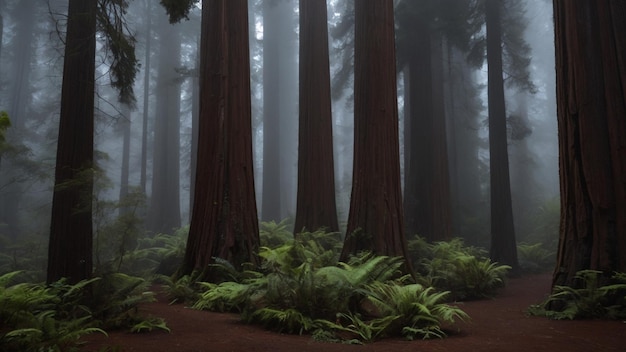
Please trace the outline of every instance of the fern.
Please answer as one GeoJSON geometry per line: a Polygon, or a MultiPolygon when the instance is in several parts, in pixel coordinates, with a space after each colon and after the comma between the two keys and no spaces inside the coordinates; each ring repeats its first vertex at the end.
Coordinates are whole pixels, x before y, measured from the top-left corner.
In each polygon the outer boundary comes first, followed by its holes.
{"type": "Polygon", "coordinates": [[[165,320],[161,318],[156,318],[148,318],[143,320],[136,324],[131,327],[130,331],[135,333],[150,332],[156,329],[165,330],[163,331],[171,332],[170,328],[166,324],[165,320]]]}
{"type": "Polygon", "coordinates": [[[555,285],[553,293],[542,303],[530,306],[528,310],[531,315],[545,316],[552,319],[570,319],[593,318],[626,319],[626,282],[624,273],[615,273],[612,278],[614,283],[607,285],[600,285],[601,277],[604,272],[593,270],[583,270],[578,272],[575,277],[581,284],[580,288],[565,286],[555,285]]]}
{"type": "Polygon", "coordinates": [[[377,309],[375,316],[386,317],[397,317],[388,323],[387,331],[388,335],[400,331],[406,338],[411,340],[418,336],[423,338],[440,337],[445,337],[445,333],[441,330],[440,325],[444,322],[451,323],[458,319],[468,319],[467,314],[460,309],[443,303],[449,292],[434,292],[432,287],[426,288],[418,284],[402,285],[391,283],[375,282],[367,286],[367,293],[366,302],[371,302],[377,309]]]}
{"type": "Polygon", "coordinates": [[[316,327],[312,318],[303,314],[299,311],[291,308],[283,309],[277,309],[266,307],[255,311],[245,318],[245,321],[252,322],[258,322],[267,328],[278,332],[293,333],[301,334],[310,331],[316,327]]]}
{"type": "Polygon", "coordinates": [[[543,243],[528,244],[524,243],[520,243],[517,247],[520,266],[525,272],[533,272],[535,273],[545,271],[554,266],[556,252],[545,249],[543,243]]]}

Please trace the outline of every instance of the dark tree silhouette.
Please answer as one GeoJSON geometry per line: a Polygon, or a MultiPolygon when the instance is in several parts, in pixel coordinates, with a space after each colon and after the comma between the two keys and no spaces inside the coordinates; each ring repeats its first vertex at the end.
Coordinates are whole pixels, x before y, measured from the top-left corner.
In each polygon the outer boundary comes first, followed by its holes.
{"type": "Polygon", "coordinates": [[[338,225],[335,194],[331,105],[327,14],[326,1],[300,1],[300,71],[299,82],[300,86],[299,123],[298,182],[297,204],[294,234],[304,229],[313,231],[323,228],[329,231],[338,231],[338,225]]]}
{"type": "Polygon", "coordinates": [[[399,36],[399,45],[405,70],[405,173],[404,214],[407,234],[411,236],[417,234],[431,241],[449,239],[451,235],[450,191],[443,92],[442,36],[439,29],[432,28],[435,16],[432,4],[425,6],[419,5],[415,2],[405,1],[399,4],[397,11],[400,21],[402,32],[399,36]]]}
{"type": "Polygon", "coordinates": [[[623,90],[626,85],[626,37],[626,2],[603,0],[579,2],[556,0],[554,6],[557,84],[557,98],[561,192],[561,225],[556,268],[552,284],[576,286],[575,275],[577,271],[585,269],[602,270],[608,278],[614,271],[626,272],[626,97],[623,90]]]}
{"type": "Polygon", "coordinates": [[[500,0],[485,0],[485,6],[487,37],[488,90],[489,140],[490,160],[491,224],[491,243],[490,256],[493,261],[512,266],[511,274],[517,274],[518,268],[517,250],[515,236],[510,185],[507,134],[502,55],[502,27],[501,14],[502,4],[500,0]]]}
{"type": "Polygon", "coordinates": [[[202,21],[200,67],[200,115],[195,193],[188,241],[181,273],[189,273],[195,270],[204,271],[204,275],[208,280],[216,279],[215,273],[209,270],[208,264],[214,263],[215,257],[227,260],[238,269],[243,263],[258,263],[257,251],[259,244],[259,234],[253,175],[252,148],[248,13],[247,0],[204,0],[202,4],[202,21]]]}
{"type": "Polygon", "coordinates": [[[404,234],[400,178],[398,122],[396,83],[393,0],[360,0],[355,2],[355,76],[354,80],[355,120],[353,182],[349,216],[346,237],[340,259],[344,262],[351,255],[363,250],[369,250],[378,255],[407,256],[407,246],[404,234]]]}
{"type": "Polygon", "coordinates": [[[52,210],[48,258],[47,281],[51,283],[65,276],[71,282],[76,282],[90,277],[92,273],[92,224],[93,158],[94,98],[95,53],[96,43],[96,0],[69,0],[62,89],[60,120],[52,210]]]}

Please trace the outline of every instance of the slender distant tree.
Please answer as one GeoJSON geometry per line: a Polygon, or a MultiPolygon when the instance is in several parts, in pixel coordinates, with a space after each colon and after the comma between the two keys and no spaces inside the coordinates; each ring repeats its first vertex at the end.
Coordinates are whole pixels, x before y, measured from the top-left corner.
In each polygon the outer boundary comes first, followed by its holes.
{"type": "Polygon", "coordinates": [[[556,268],[553,279],[553,285],[577,286],[575,275],[578,270],[588,269],[601,270],[604,274],[603,282],[615,272],[626,272],[626,154],[623,149],[626,144],[626,96],[623,91],[626,84],[626,39],[626,4],[622,1],[603,0],[576,2],[557,0],[553,2],[555,31],[557,86],[557,106],[560,162],[561,202],[560,233],[556,268]]]}
{"type": "Polygon", "coordinates": [[[516,244],[513,217],[510,185],[507,134],[502,55],[502,19],[501,12],[503,3],[499,0],[485,0],[485,17],[487,33],[488,95],[489,132],[491,212],[491,243],[490,256],[493,261],[512,266],[512,273],[516,274],[518,270],[517,248],[516,244]]]}
{"type": "Polygon", "coordinates": [[[180,66],[181,40],[179,26],[168,24],[168,18],[163,13],[159,27],[160,45],[158,69],[158,74],[156,82],[156,101],[153,148],[153,158],[152,189],[150,197],[150,209],[148,215],[148,229],[154,233],[170,233],[174,229],[181,226],[180,205],[180,95],[181,88],[176,69],[180,66]]]}
{"type": "Polygon", "coordinates": [[[404,213],[406,224],[406,230],[409,235],[418,234],[431,241],[444,240],[451,238],[450,189],[445,118],[443,104],[443,89],[442,36],[440,28],[433,28],[436,16],[430,2],[425,6],[417,2],[402,1],[397,10],[403,32],[399,40],[405,71],[405,156],[405,169],[404,213]]]}
{"type": "MultiPolygon", "coordinates": [[[[121,114],[119,122],[122,135],[122,160],[120,180],[120,188],[119,199],[121,203],[128,196],[129,192],[130,147],[131,141],[131,119],[132,115],[130,107],[126,104],[122,104],[121,114]]],[[[124,212],[122,208],[120,212],[124,212]]]]}
{"type": "Polygon", "coordinates": [[[146,194],[147,175],[148,145],[148,127],[149,113],[151,70],[151,60],[152,54],[151,50],[152,46],[152,9],[151,0],[145,0],[146,9],[145,24],[145,53],[143,67],[144,71],[143,86],[143,103],[142,126],[141,159],[140,182],[140,187],[143,193],[146,194]]]}
{"type": "Polygon", "coordinates": [[[355,2],[355,24],[354,121],[355,125],[353,179],[350,209],[345,240],[340,260],[345,261],[353,254],[363,250],[369,250],[376,254],[407,257],[407,243],[404,234],[400,177],[398,122],[393,0],[360,0],[355,2]]]}
{"type": "Polygon", "coordinates": [[[298,179],[297,206],[294,233],[304,230],[314,231],[323,228],[332,232],[339,231],[335,198],[331,103],[327,14],[326,1],[300,1],[300,68],[299,85],[300,89],[299,120],[298,179]]]}
{"type": "Polygon", "coordinates": [[[55,175],[55,186],[53,196],[47,274],[47,282],[53,282],[65,276],[71,282],[76,282],[90,277],[92,273],[92,224],[93,158],[94,98],[95,53],[96,43],[96,0],[69,0],[61,102],[60,122],[55,175]]]}
{"type": "Polygon", "coordinates": [[[259,244],[259,234],[253,174],[250,79],[249,37],[248,26],[248,4],[246,0],[203,0],[200,63],[200,106],[196,181],[191,223],[184,261],[180,273],[190,273],[195,270],[203,271],[206,279],[211,280],[216,279],[216,273],[209,269],[217,257],[228,261],[238,269],[244,263],[258,264],[257,252],[259,244]]]}
{"type": "Polygon", "coordinates": [[[294,8],[295,2],[291,0],[263,0],[263,109],[263,175],[261,217],[263,221],[278,221],[289,214],[293,214],[293,201],[295,190],[294,184],[295,168],[295,145],[289,141],[295,138],[296,132],[293,128],[296,117],[297,69],[296,58],[297,50],[295,46],[296,42],[294,8]]]}

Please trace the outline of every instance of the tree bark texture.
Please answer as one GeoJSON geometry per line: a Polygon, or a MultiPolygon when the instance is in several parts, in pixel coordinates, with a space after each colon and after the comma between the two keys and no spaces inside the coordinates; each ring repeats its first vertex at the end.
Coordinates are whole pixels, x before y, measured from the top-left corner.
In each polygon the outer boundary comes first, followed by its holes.
{"type": "Polygon", "coordinates": [[[93,144],[94,110],[94,88],[96,33],[96,0],[70,0],[69,4],[63,76],[59,133],[56,162],[55,185],[53,196],[48,258],[47,281],[52,282],[64,277],[72,283],[91,277],[92,271],[92,241],[93,144]]]}
{"type": "Polygon", "coordinates": [[[394,27],[393,0],[360,0],[355,3],[355,105],[354,118],[355,122],[353,181],[349,216],[346,237],[340,259],[345,262],[351,255],[363,250],[367,250],[379,255],[402,256],[407,258],[407,250],[402,209],[399,156],[399,148],[394,27]]]}
{"type": "Polygon", "coordinates": [[[493,261],[511,266],[514,274],[518,271],[517,251],[514,228],[510,186],[505,104],[503,79],[502,46],[501,4],[500,0],[486,0],[485,4],[486,16],[487,38],[488,86],[489,141],[490,155],[491,228],[491,243],[490,256],[493,261]]]}
{"type": "Polygon", "coordinates": [[[329,57],[326,1],[300,1],[300,35],[299,120],[298,180],[297,204],[294,233],[304,230],[315,231],[321,228],[334,232],[339,231],[335,195],[334,166],[330,82],[329,57]]]}
{"type": "Polygon", "coordinates": [[[613,271],[626,272],[626,40],[626,2],[604,0],[577,2],[555,0],[554,8],[557,84],[557,102],[560,164],[561,202],[560,234],[556,267],[552,284],[576,286],[575,273],[584,269],[602,270],[609,277],[613,271]]]}
{"type": "Polygon", "coordinates": [[[204,271],[207,279],[212,280],[216,278],[215,273],[208,266],[217,257],[227,260],[238,269],[244,263],[258,264],[257,252],[259,244],[259,234],[253,175],[249,48],[248,29],[248,8],[246,0],[204,0],[202,8],[203,13],[201,43],[200,93],[202,98],[200,102],[199,141],[195,193],[191,224],[182,273],[189,273],[195,270],[204,271]]]}

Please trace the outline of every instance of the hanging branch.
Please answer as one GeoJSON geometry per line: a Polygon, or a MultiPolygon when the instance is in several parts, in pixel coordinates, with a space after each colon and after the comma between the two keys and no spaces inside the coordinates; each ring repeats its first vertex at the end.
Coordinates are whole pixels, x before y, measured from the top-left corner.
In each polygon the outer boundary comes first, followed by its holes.
{"type": "Polygon", "coordinates": [[[110,71],[109,73],[112,87],[119,91],[119,101],[125,104],[133,105],[136,100],[134,94],[133,87],[138,69],[138,61],[135,55],[135,45],[136,41],[127,26],[125,17],[129,4],[127,0],[98,0],[97,21],[98,27],[98,31],[103,34],[106,41],[107,52],[107,56],[111,61],[110,71]]]}

